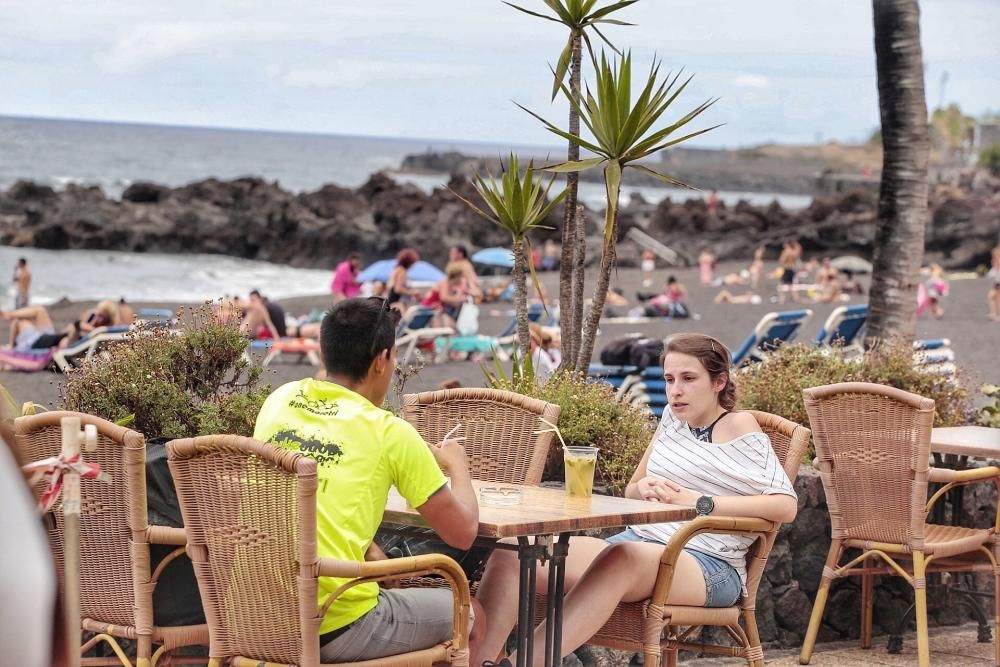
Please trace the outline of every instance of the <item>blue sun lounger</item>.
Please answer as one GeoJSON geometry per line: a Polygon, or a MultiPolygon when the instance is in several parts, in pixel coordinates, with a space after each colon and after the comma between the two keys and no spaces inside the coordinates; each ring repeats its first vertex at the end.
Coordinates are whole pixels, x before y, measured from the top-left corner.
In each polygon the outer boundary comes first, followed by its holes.
{"type": "Polygon", "coordinates": [[[752,332],[733,355],[733,365],[738,367],[744,364],[761,360],[766,353],[772,351],[782,344],[793,340],[803,325],[811,318],[813,311],[809,309],[773,312],[763,316],[752,332]]]}
{"type": "Polygon", "coordinates": [[[841,306],[834,309],[830,314],[820,331],[814,343],[818,346],[839,346],[846,348],[857,346],[867,321],[869,309],[867,303],[847,306],[841,306]]]}

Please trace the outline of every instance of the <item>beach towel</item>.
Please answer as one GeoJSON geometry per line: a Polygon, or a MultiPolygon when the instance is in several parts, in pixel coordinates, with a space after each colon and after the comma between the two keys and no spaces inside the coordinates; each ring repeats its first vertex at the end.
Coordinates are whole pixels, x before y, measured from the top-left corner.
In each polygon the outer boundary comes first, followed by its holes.
{"type": "Polygon", "coordinates": [[[54,349],[40,350],[34,350],[26,352],[21,352],[8,349],[0,350],[0,367],[6,370],[10,370],[26,372],[34,372],[44,370],[52,363],[54,349]]]}

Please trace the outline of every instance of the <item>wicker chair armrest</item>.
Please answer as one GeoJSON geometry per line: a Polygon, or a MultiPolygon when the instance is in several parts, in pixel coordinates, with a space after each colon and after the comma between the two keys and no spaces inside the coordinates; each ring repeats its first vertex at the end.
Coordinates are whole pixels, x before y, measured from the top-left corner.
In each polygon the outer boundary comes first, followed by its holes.
{"type": "Polygon", "coordinates": [[[985,466],[987,467],[972,468],[964,470],[955,470],[944,468],[937,468],[933,467],[929,468],[929,481],[943,483],[968,483],[986,480],[991,478],[1000,477],[1000,468],[993,466],[985,466]]]}
{"type": "Polygon", "coordinates": [[[163,545],[186,546],[187,542],[185,529],[180,528],[156,525],[149,525],[147,529],[147,536],[149,543],[163,545]]]}
{"type": "Polygon", "coordinates": [[[776,530],[780,527],[780,523],[759,518],[726,516],[700,516],[682,525],[667,544],[661,556],[656,582],[650,599],[652,604],[661,607],[665,604],[669,594],[676,563],[680,553],[689,541],[697,535],[706,533],[759,536],[776,530]]]}
{"type": "MultiPolygon", "coordinates": [[[[985,467],[962,470],[954,470],[930,467],[928,481],[944,484],[930,497],[925,506],[925,511],[929,512],[937,501],[942,498],[955,487],[988,480],[992,480],[1000,493],[1000,468],[993,466],[985,466],[985,467]]],[[[995,530],[1000,534],[1000,511],[998,511],[995,520],[995,530]]]]}
{"type": "Polygon", "coordinates": [[[387,579],[407,574],[417,576],[424,574],[434,574],[444,577],[450,584],[454,603],[452,647],[457,650],[465,650],[468,646],[471,599],[468,581],[462,569],[454,559],[442,554],[426,554],[417,556],[362,562],[343,561],[325,558],[319,558],[315,567],[315,575],[351,579],[328,595],[321,607],[321,614],[325,614],[331,603],[345,591],[359,584],[387,579]]]}

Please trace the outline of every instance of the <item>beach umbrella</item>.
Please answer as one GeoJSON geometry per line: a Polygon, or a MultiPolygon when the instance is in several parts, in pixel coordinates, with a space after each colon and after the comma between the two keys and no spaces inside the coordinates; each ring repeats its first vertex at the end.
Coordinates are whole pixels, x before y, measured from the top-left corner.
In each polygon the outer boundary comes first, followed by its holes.
{"type": "Polygon", "coordinates": [[[840,271],[851,271],[852,273],[865,274],[871,273],[873,268],[871,263],[861,257],[853,256],[841,256],[830,261],[833,267],[840,271]]]}
{"type": "MultiPolygon", "coordinates": [[[[356,278],[359,283],[375,281],[387,282],[397,263],[396,259],[387,259],[377,261],[364,269],[356,278]]],[[[437,282],[445,278],[445,274],[438,268],[427,262],[419,260],[407,270],[407,277],[414,282],[426,282],[430,283],[437,282]]]]}
{"type": "Polygon", "coordinates": [[[514,265],[514,256],[513,251],[507,248],[499,247],[491,247],[480,250],[472,255],[471,260],[484,265],[512,268],[514,265]]]}

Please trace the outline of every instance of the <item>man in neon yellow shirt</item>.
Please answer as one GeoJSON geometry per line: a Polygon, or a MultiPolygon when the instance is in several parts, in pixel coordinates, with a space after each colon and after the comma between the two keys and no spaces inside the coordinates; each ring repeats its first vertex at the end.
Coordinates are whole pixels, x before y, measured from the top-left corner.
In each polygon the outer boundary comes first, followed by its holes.
{"type": "MultiPolygon", "coordinates": [[[[301,453],[317,461],[318,488],[317,499],[318,555],[354,561],[384,557],[372,541],[382,519],[390,486],[395,486],[446,543],[461,550],[471,547],[478,529],[478,503],[471,483],[465,451],[455,439],[429,446],[409,423],[381,409],[392,378],[396,360],[395,331],[400,315],[381,298],[354,298],[337,303],[322,321],[320,345],[329,381],[306,379],[281,386],[265,401],[258,416],[254,437],[301,453]],[[441,468],[451,477],[450,489],[441,468]]],[[[357,585],[338,597],[330,606],[320,626],[322,662],[362,661],[430,647],[451,637],[453,602],[449,589],[380,589],[377,583],[357,585]]],[[[343,583],[342,579],[320,578],[320,601],[343,583]]],[[[480,621],[485,616],[473,602],[480,621]]]]}

